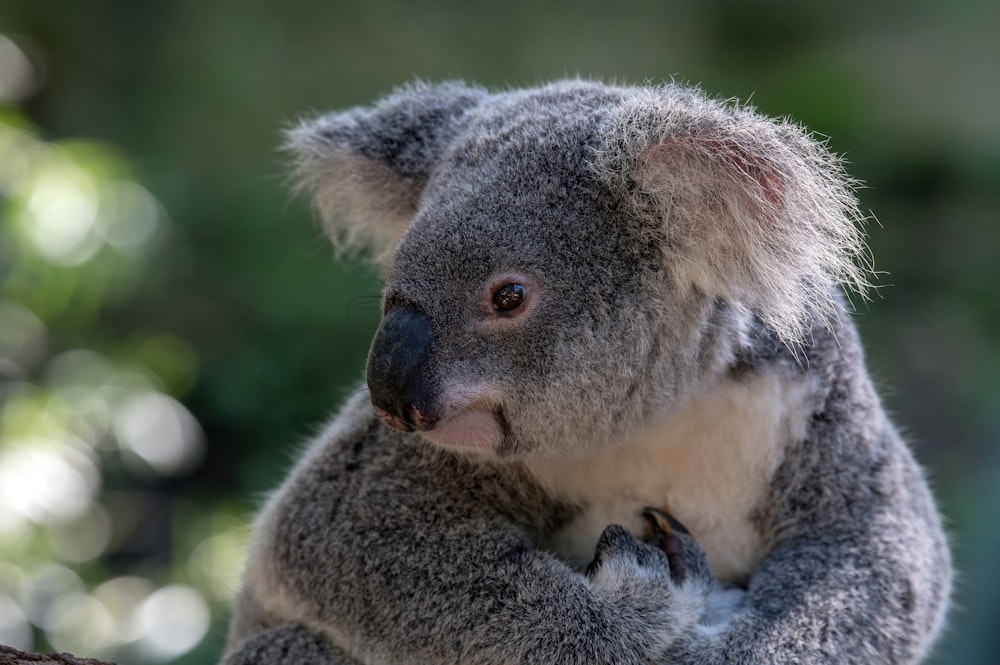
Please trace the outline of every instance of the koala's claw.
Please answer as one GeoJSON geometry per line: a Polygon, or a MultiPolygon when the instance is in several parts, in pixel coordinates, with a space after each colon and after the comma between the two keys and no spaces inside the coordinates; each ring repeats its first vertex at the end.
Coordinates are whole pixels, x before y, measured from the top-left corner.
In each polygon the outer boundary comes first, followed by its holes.
{"type": "Polygon", "coordinates": [[[642,515],[645,520],[643,541],[661,550],[667,556],[672,580],[680,585],[689,579],[700,578],[708,580],[712,578],[704,551],[691,534],[682,524],[670,515],[656,508],[648,507],[643,510],[642,515]]]}
{"type": "Polygon", "coordinates": [[[678,532],[683,535],[690,535],[689,530],[671,515],[659,509],[652,507],[647,507],[641,512],[646,521],[646,535],[648,538],[653,531],[658,532],[668,535],[674,531],[678,532]]]}

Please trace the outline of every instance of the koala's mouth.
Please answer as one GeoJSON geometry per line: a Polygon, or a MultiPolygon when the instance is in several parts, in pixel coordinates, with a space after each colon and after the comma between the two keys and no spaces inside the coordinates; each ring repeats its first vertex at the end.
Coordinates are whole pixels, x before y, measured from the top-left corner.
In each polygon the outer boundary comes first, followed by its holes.
{"type": "Polygon", "coordinates": [[[430,441],[445,448],[460,450],[475,450],[484,451],[496,448],[502,438],[502,432],[494,410],[482,404],[463,409],[437,424],[431,429],[420,431],[421,435],[430,441]]]}
{"type": "Polygon", "coordinates": [[[401,416],[373,404],[376,415],[388,426],[404,432],[416,432],[435,445],[456,451],[489,452],[500,453],[504,443],[508,438],[509,426],[501,405],[494,394],[478,391],[470,395],[458,396],[450,400],[451,408],[445,407],[445,414],[441,417],[423,413],[414,405],[410,405],[401,416]]]}

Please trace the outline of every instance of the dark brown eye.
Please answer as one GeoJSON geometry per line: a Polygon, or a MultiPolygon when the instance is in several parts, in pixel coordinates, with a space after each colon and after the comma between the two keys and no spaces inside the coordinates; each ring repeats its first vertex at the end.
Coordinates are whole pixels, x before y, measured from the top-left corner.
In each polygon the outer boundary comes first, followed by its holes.
{"type": "Polygon", "coordinates": [[[515,283],[500,286],[493,295],[493,302],[496,308],[501,311],[508,311],[513,310],[520,306],[524,301],[527,294],[523,285],[515,283]]]}

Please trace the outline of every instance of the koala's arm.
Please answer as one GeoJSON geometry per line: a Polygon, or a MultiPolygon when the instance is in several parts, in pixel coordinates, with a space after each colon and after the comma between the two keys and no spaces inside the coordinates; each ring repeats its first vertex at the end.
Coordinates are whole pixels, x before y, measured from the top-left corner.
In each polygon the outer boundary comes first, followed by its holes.
{"type": "Polygon", "coordinates": [[[242,641],[223,661],[223,665],[253,665],[291,663],[317,665],[359,665],[359,661],[349,656],[342,650],[334,646],[318,632],[297,623],[284,623],[255,634],[242,641]]]}
{"type": "MultiPolygon", "coordinates": [[[[263,662],[344,665],[355,663],[674,663],[680,665],[802,663],[913,663],[919,660],[938,631],[950,583],[948,553],[937,515],[918,467],[882,413],[867,378],[845,363],[831,370],[834,376],[803,440],[788,450],[757,519],[771,532],[770,552],[752,578],[737,610],[713,608],[712,582],[702,569],[680,582],[645,547],[623,534],[598,548],[605,561],[596,575],[582,576],[536,547],[532,534],[558,528],[560,507],[504,471],[431,454],[366,417],[311,453],[265,512],[251,558],[248,591],[237,616],[227,665],[263,662]],[[531,505],[539,522],[521,513],[531,505]]],[[[366,404],[350,407],[364,414],[366,404]]]]}
{"type": "Polygon", "coordinates": [[[364,413],[352,431],[342,433],[314,448],[263,513],[251,552],[245,588],[234,618],[227,665],[257,662],[282,663],[450,663],[580,663],[636,664],[662,661],[672,639],[695,624],[707,589],[700,579],[672,580],[667,555],[630,537],[621,527],[611,527],[598,547],[599,566],[584,576],[536,546],[532,532],[553,527],[561,509],[548,503],[533,484],[517,479],[517,468],[473,464],[426,449],[374,420],[368,405],[356,400],[350,409],[364,413]]]}
{"type": "Polygon", "coordinates": [[[819,332],[827,358],[838,357],[836,364],[812,357],[813,367],[803,371],[827,384],[804,439],[788,450],[771,484],[770,498],[755,516],[770,534],[770,553],[749,580],[743,608],[715,627],[699,626],[674,643],[668,662],[688,665],[788,663],[914,663],[922,660],[940,629],[950,590],[950,555],[938,514],[919,467],[884,414],[863,367],[858,344],[850,328],[837,330],[839,341],[827,331],[819,332]]]}
{"type": "MultiPolygon", "coordinates": [[[[925,656],[931,641],[938,633],[950,582],[940,574],[947,569],[947,556],[926,511],[913,504],[904,514],[889,508],[894,502],[922,503],[921,497],[896,496],[892,501],[869,503],[867,507],[858,506],[852,496],[819,497],[820,490],[800,487],[792,501],[831,500],[840,504],[840,514],[816,514],[805,523],[790,523],[780,536],[779,543],[750,580],[743,607],[722,630],[703,627],[690,632],[674,644],[667,662],[691,665],[730,664],[753,665],[816,662],[838,665],[852,663],[917,663],[925,656]]],[[[897,467],[887,473],[899,474],[899,480],[915,472],[905,460],[871,460],[897,467]]],[[[812,509],[801,503],[805,513],[812,509]]],[[[867,503],[867,496],[857,503],[867,503]]]]}

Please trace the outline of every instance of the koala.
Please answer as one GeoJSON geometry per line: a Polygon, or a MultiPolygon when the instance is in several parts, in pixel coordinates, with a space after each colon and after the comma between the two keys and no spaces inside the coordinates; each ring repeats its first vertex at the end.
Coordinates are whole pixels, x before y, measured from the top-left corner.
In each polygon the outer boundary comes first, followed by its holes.
{"type": "Polygon", "coordinates": [[[306,120],[287,134],[297,183],[310,196],[338,248],[366,250],[384,273],[381,320],[368,357],[366,382],[307,449],[257,517],[224,664],[631,664],[917,663],[927,654],[943,623],[951,582],[950,552],[928,484],[874,391],[842,288],[864,289],[870,273],[857,204],[840,162],[802,128],[681,85],[628,87],[564,80],[532,89],[492,92],[458,83],[408,85],[375,104],[306,120]]]}

